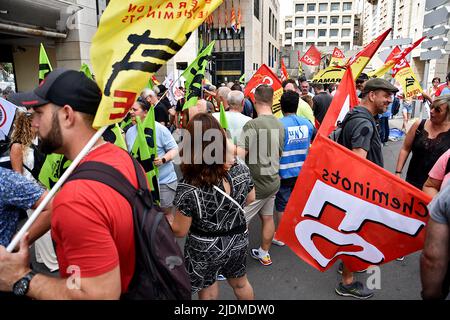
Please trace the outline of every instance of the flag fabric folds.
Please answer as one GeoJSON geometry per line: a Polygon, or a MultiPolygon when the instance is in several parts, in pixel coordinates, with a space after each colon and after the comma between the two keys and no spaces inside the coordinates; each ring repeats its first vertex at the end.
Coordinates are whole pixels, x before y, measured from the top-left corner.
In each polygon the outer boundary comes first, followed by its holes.
{"type": "Polygon", "coordinates": [[[236,20],[234,5],[233,1],[232,3],[231,12],[230,22],[230,26],[232,30],[236,33],[238,30],[236,20]]]}
{"type": "Polygon", "coordinates": [[[206,67],[210,58],[212,51],[214,47],[215,41],[213,41],[203,50],[200,53],[197,57],[188,67],[183,73],[182,76],[186,79],[185,83],[186,93],[186,101],[183,107],[183,110],[187,109],[195,105],[201,96],[202,85],[202,81],[204,77],[206,67]]]}
{"type": "Polygon", "coordinates": [[[52,67],[44,47],[42,43],[40,44],[39,63],[39,83],[45,78],[48,73],[52,71],[52,67]]]}
{"type": "Polygon", "coordinates": [[[285,80],[289,79],[289,77],[286,67],[282,58],[281,59],[281,81],[285,81],[285,80]]]}
{"type": "Polygon", "coordinates": [[[313,66],[317,66],[320,64],[321,56],[321,55],[318,49],[313,45],[310,46],[310,47],[304,55],[300,60],[302,62],[308,65],[313,66]]]}
{"type": "Polygon", "coordinates": [[[142,89],[147,85],[148,77],[155,73],[164,64],[174,56],[184,45],[193,31],[221,4],[223,0],[195,0],[195,6],[180,9],[181,5],[180,1],[155,0],[150,2],[145,0],[136,0],[131,3],[120,0],[111,0],[102,15],[98,29],[92,40],[91,51],[91,60],[97,83],[104,94],[92,127],[97,128],[114,123],[120,122],[126,115],[142,89]]]}
{"type": "Polygon", "coordinates": [[[364,270],[372,265],[380,265],[422,249],[425,237],[425,227],[429,216],[427,205],[430,200],[429,196],[385,170],[338,144],[322,134],[318,134],[310,149],[284,213],[277,231],[277,238],[285,243],[303,260],[320,271],[328,270],[337,260],[342,260],[351,271],[364,270]]]}
{"type": "Polygon", "coordinates": [[[336,83],[340,82],[344,75],[347,66],[352,68],[353,79],[357,79],[365,67],[376,52],[392,29],[390,28],[379,36],[367,45],[360,51],[355,55],[351,57],[343,67],[339,66],[331,66],[331,65],[327,68],[318,72],[313,78],[312,83],[336,83]]]}
{"type": "Polygon", "coordinates": [[[239,5],[238,9],[237,18],[237,29],[239,34],[241,31],[241,17],[242,19],[241,14],[241,9],[239,5]]]}
{"type": "Polygon", "coordinates": [[[282,84],[280,80],[271,70],[267,65],[263,64],[252,77],[247,84],[245,88],[244,95],[252,100],[253,104],[255,102],[254,93],[256,89],[259,85],[265,84],[269,85],[273,88],[274,92],[272,109],[272,113],[278,118],[282,118],[282,115],[280,103],[280,99],[283,92],[282,84]]]}
{"type": "Polygon", "coordinates": [[[336,47],[335,47],[333,51],[332,56],[330,62],[330,66],[340,66],[344,65],[344,62],[345,56],[341,50],[336,47]]]}
{"type": "Polygon", "coordinates": [[[381,77],[390,70],[391,70],[395,63],[393,59],[394,57],[395,56],[401,52],[401,49],[397,45],[391,52],[385,61],[384,65],[378,69],[372,72],[369,72],[368,75],[370,77],[381,77]]]}
{"type": "Polygon", "coordinates": [[[154,162],[155,158],[157,157],[156,134],[154,111],[154,107],[151,107],[146,116],[143,123],[139,117],[136,117],[137,127],[137,136],[131,151],[132,156],[137,159],[144,169],[150,188],[153,199],[156,203],[159,203],[160,197],[159,193],[158,174],[158,169],[154,162]]]}
{"type": "Polygon", "coordinates": [[[80,69],[80,71],[84,73],[89,79],[93,80],[93,77],[88,65],[85,63],[83,63],[80,69]]]}

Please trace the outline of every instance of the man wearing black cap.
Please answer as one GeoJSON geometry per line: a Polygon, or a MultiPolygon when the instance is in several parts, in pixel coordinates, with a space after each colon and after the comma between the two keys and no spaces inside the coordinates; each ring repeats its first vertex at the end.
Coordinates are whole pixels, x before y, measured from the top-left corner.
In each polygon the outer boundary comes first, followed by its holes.
{"type": "MultiPolygon", "coordinates": [[[[383,79],[375,78],[367,81],[361,93],[361,104],[346,114],[341,125],[342,129],[341,135],[343,140],[340,143],[360,156],[382,167],[383,167],[383,157],[380,137],[376,128],[375,116],[385,112],[388,106],[392,101],[392,94],[399,90],[387,81],[383,79]]],[[[349,296],[361,299],[366,299],[373,296],[373,292],[364,287],[362,283],[353,279],[353,274],[341,263],[337,272],[342,273],[342,281],[335,289],[336,293],[342,296],[349,296]]]]}
{"type": "MultiPolygon", "coordinates": [[[[0,291],[11,291],[20,296],[26,295],[34,299],[117,299],[127,289],[134,272],[135,252],[132,213],[128,201],[103,183],[87,180],[76,180],[65,183],[54,199],[51,221],[52,237],[55,243],[61,278],[52,278],[30,271],[28,257],[28,243],[26,237],[22,239],[19,252],[12,254],[6,252],[5,248],[0,246],[0,291]]],[[[79,71],[56,69],[47,76],[33,92],[15,95],[12,99],[34,109],[33,125],[37,128],[42,142],[41,147],[47,153],[60,153],[73,160],[96,132],[91,126],[102,96],[101,92],[96,83],[79,71]]],[[[121,172],[137,188],[137,182],[131,158],[126,152],[100,138],[82,161],[95,161],[107,163],[121,172]]]]}

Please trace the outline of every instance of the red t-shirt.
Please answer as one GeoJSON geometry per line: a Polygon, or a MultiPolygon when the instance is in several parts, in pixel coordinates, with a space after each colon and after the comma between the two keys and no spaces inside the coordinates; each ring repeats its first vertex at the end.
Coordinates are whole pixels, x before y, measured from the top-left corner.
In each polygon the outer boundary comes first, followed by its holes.
{"type": "MultiPolygon", "coordinates": [[[[81,278],[95,277],[110,271],[119,265],[120,269],[122,293],[126,291],[133,275],[135,264],[135,252],[133,222],[131,207],[127,200],[116,191],[103,183],[87,180],[74,180],[65,184],[57,194],[53,202],[53,209],[51,223],[52,237],[56,244],[56,250],[61,277],[66,278],[72,275],[75,270],[79,270],[81,278]]],[[[92,151],[80,162],[91,161],[104,162],[119,170],[136,188],[138,184],[132,160],[126,152],[110,143],[105,143],[92,151]]]]}

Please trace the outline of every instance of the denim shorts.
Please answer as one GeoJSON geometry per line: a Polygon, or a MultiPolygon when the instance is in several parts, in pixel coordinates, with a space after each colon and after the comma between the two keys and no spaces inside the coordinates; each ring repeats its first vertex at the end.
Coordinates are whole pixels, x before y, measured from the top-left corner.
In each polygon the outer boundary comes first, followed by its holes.
{"type": "Polygon", "coordinates": [[[412,113],[412,104],[408,103],[403,103],[403,109],[406,109],[407,113],[412,113]]]}
{"type": "Polygon", "coordinates": [[[275,208],[277,212],[284,212],[284,211],[289,200],[291,194],[293,190],[293,187],[284,186],[280,186],[279,190],[276,195],[275,200],[275,208]]]}

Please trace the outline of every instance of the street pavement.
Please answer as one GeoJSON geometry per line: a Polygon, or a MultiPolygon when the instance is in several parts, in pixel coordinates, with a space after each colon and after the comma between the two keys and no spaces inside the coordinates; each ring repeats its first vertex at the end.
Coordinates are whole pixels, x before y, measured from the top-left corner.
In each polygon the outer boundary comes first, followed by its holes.
{"type": "MultiPolygon", "coordinates": [[[[354,299],[338,296],[334,290],[341,278],[337,271],[338,264],[333,265],[327,272],[321,272],[312,267],[296,256],[287,246],[283,247],[272,245],[270,252],[273,264],[269,266],[264,266],[249,256],[247,260],[247,269],[249,281],[253,287],[256,299],[261,300],[351,300],[354,299]]],[[[372,300],[409,300],[420,299],[420,293],[421,289],[419,263],[420,251],[405,257],[403,261],[392,261],[380,266],[380,289],[376,289],[372,300]]],[[[404,140],[399,141],[389,141],[383,149],[383,153],[386,171],[395,172],[397,157],[404,140]]],[[[255,217],[249,226],[250,248],[257,248],[260,244],[260,220],[255,217]]],[[[232,289],[225,281],[220,281],[220,299],[229,300],[235,299],[232,289]]],[[[390,126],[401,129],[402,123],[402,118],[390,119],[390,126]]],[[[373,273],[355,274],[356,279],[364,283],[373,273]]],[[[416,119],[412,119],[408,124],[409,128],[416,119]]]]}

